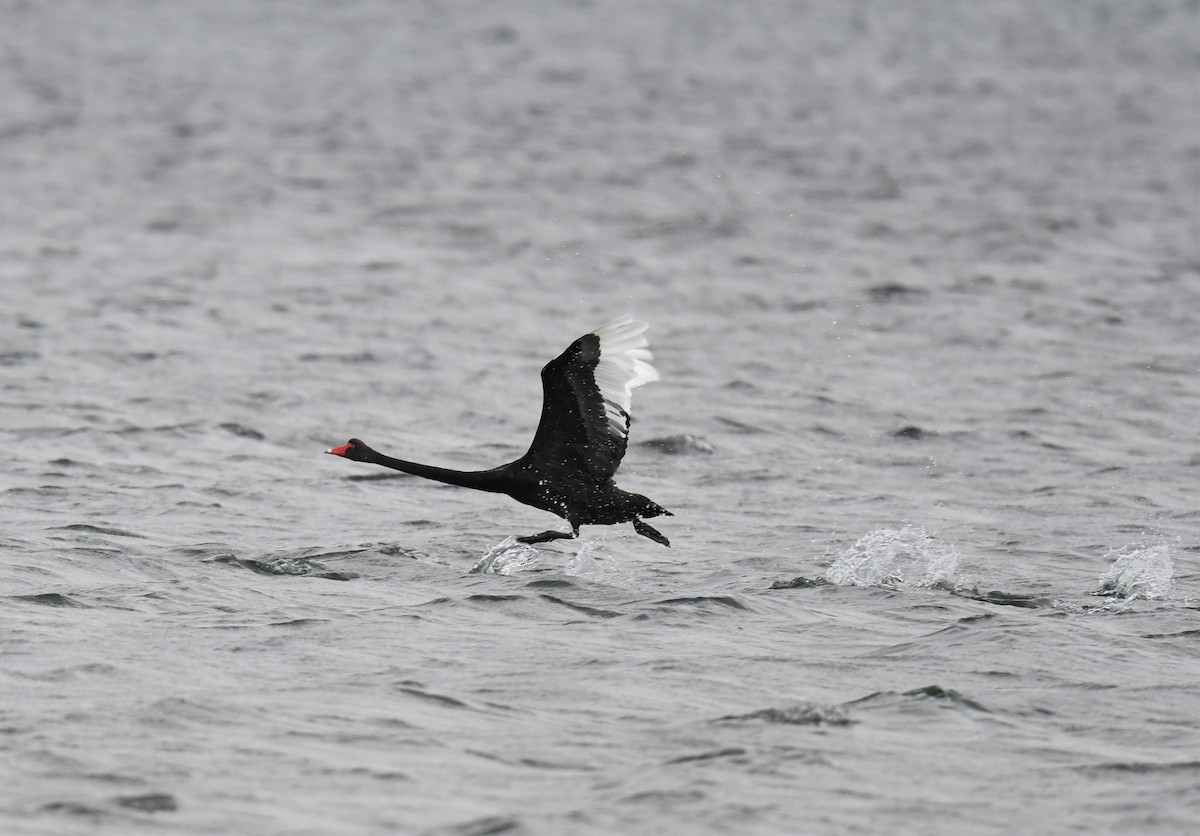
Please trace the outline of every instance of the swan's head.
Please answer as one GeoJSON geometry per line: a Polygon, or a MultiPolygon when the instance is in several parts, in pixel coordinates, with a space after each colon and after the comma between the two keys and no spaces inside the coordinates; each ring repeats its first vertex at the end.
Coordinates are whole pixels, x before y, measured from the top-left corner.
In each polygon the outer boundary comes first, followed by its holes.
{"type": "Polygon", "coordinates": [[[327,454],[339,456],[358,461],[362,461],[366,460],[367,455],[374,451],[358,439],[352,438],[346,444],[326,450],[327,454]]]}

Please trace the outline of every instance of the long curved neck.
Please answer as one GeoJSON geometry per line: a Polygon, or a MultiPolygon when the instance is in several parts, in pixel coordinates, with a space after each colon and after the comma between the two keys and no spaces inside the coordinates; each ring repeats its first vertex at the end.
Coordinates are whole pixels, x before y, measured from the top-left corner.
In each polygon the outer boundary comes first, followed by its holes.
{"type": "Polygon", "coordinates": [[[504,467],[485,471],[461,471],[428,465],[395,458],[372,450],[370,455],[365,461],[417,476],[452,485],[493,492],[503,492],[507,489],[503,477],[504,467]]]}

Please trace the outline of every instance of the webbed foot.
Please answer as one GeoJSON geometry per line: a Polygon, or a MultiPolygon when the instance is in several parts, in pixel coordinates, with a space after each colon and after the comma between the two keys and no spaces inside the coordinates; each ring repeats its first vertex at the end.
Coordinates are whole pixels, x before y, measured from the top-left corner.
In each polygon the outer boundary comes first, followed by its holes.
{"type": "Polygon", "coordinates": [[[640,519],[634,519],[633,524],[635,532],[669,548],[671,544],[666,536],[651,526],[640,519]]]}

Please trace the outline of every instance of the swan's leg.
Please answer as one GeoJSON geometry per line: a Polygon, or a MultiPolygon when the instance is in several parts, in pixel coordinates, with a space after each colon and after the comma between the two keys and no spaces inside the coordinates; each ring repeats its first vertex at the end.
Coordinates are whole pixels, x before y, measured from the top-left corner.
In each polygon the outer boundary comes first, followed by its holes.
{"type": "Polygon", "coordinates": [[[568,533],[552,530],[548,530],[536,535],[522,536],[516,538],[518,542],[529,544],[533,544],[551,541],[558,539],[571,539],[577,536],[578,532],[577,529],[572,532],[568,533]]]}
{"type": "Polygon", "coordinates": [[[669,540],[657,530],[640,519],[634,519],[633,524],[634,530],[639,534],[665,546],[670,547],[669,540]]]}

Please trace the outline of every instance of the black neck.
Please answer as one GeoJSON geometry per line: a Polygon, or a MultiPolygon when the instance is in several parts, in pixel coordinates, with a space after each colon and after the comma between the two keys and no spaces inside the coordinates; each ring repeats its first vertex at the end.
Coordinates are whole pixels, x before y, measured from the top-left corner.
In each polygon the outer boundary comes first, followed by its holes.
{"type": "Polygon", "coordinates": [[[413,475],[452,485],[493,492],[503,492],[507,489],[503,482],[503,467],[484,471],[461,471],[402,460],[379,453],[371,450],[371,456],[366,461],[413,475]]]}

